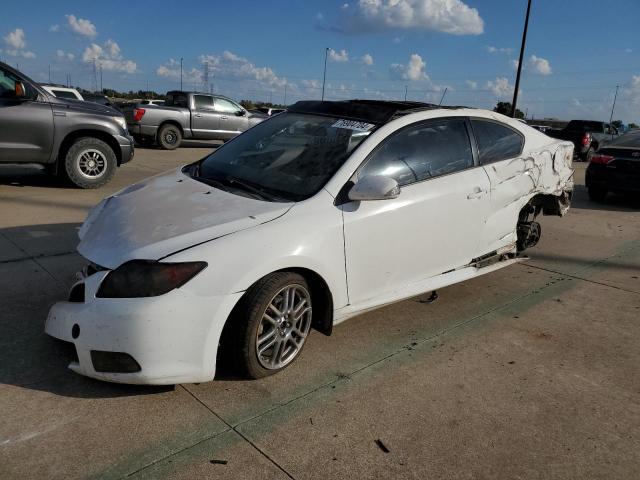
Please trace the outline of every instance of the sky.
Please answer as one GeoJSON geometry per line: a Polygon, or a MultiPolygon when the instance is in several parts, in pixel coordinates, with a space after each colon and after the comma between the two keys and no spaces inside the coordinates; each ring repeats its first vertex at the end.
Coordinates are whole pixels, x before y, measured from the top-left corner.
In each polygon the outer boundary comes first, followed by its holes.
{"type": "MultiPolygon", "coordinates": [[[[511,101],[527,0],[383,0],[319,1],[305,0],[163,1],[25,1],[4,3],[0,20],[0,59],[19,68],[37,81],[48,82],[64,83],[70,74],[72,85],[93,90],[94,78],[107,89],[164,91],[180,87],[180,62],[183,58],[183,89],[213,91],[233,98],[279,102],[321,98],[325,52],[327,56],[325,99],[333,100],[353,98],[405,99],[439,103],[444,94],[443,104],[493,108],[498,101],[511,101]]],[[[534,118],[588,119],[609,120],[617,84],[619,88],[614,118],[640,124],[640,48],[637,24],[640,19],[639,0],[533,0],[518,107],[534,118]]]]}

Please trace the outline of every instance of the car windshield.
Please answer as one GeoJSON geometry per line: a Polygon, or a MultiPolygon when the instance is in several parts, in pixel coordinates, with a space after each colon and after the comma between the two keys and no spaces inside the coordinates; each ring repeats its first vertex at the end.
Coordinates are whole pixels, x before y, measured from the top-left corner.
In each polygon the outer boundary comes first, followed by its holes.
{"type": "Polygon", "coordinates": [[[319,191],[340,167],[352,152],[371,132],[375,125],[324,116],[284,113],[264,121],[223,146],[200,163],[193,177],[221,188],[232,186],[234,190],[242,189],[249,190],[251,194],[270,201],[300,201],[310,197],[319,191]]]}

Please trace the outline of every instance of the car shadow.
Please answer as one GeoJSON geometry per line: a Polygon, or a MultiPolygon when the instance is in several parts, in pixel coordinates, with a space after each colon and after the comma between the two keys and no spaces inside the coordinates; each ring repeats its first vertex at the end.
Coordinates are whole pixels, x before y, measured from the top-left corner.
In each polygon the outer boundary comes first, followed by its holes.
{"type": "MultiPolygon", "coordinates": [[[[195,140],[182,140],[180,148],[201,148],[214,149],[220,147],[224,143],[221,141],[217,141],[213,140],[209,141],[195,140]]],[[[161,150],[159,146],[155,145],[142,145],[136,142],[135,147],[136,149],[147,150],[161,150]]]]}
{"type": "Polygon", "coordinates": [[[608,211],[632,212],[640,209],[640,196],[636,195],[632,195],[608,194],[606,198],[602,201],[597,202],[590,199],[588,195],[587,188],[583,185],[575,185],[572,200],[571,209],[578,209],[608,211]]]}
{"type": "Polygon", "coordinates": [[[51,188],[65,188],[74,189],[74,187],[59,176],[50,174],[41,166],[32,164],[18,165],[10,164],[12,165],[0,165],[0,185],[6,185],[16,187],[23,187],[27,186],[51,188]]]}
{"type": "Polygon", "coordinates": [[[67,368],[74,356],[73,347],[66,343],[50,337],[44,333],[44,323],[50,306],[57,301],[66,300],[69,288],[74,282],[74,274],[86,261],[74,251],[77,244],[78,223],[36,225],[0,229],[0,290],[2,294],[0,302],[0,384],[47,392],[57,395],[78,398],[104,398],[156,394],[172,390],[175,386],[143,386],[116,384],[98,381],[76,374],[67,368]]]}

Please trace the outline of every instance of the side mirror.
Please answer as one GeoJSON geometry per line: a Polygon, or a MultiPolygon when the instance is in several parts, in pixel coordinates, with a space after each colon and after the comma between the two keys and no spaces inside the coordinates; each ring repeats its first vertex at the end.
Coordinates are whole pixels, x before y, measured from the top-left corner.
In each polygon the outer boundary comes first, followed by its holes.
{"type": "Polygon", "coordinates": [[[351,189],[348,194],[348,198],[353,201],[360,201],[381,200],[392,199],[398,197],[400,193],[400,188],[396,180],[390,177],[375,175],[366,175],[358,180],[356,184],[351,189]]]}
{"type": "Polygon", "coordinates": [[[244,116],[246,115],[246,111],[244,110],[240,110],[236,112],[236,116],[244,116]]]}

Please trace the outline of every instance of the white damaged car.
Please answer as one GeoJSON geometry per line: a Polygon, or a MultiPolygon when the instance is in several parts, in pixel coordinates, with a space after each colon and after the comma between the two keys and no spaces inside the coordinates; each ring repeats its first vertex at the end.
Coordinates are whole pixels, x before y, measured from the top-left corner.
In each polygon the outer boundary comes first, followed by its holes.
{"type": "Polygon", "coordinates": [[[563,216],[569,208],[573,185],[572,144],[551,138],[518,121],[490,111],[406,102],[356,101],[326,102],[304,101],[245,132],[197,163],[145,180],[101,201],[90,213],[80,231],[79,253],[89,261],[66,301],[53,305],[46,321],[45,333],[74,345],[77,354],[69,368],[84,375],[113,382],[151,384],[212,381],[221,358],[246,377],[257,378],[277,372],[298,358],[312,328],[329,335],[333,326],[357,314],[506,267],[522,259],[521,252],[537,243],[542,230],[535,220],[539,213],[563,216]]]}

